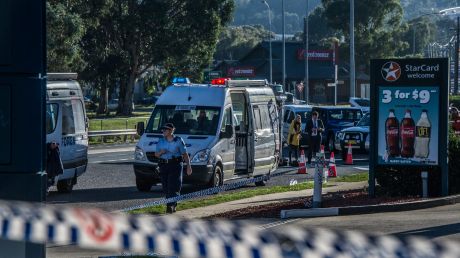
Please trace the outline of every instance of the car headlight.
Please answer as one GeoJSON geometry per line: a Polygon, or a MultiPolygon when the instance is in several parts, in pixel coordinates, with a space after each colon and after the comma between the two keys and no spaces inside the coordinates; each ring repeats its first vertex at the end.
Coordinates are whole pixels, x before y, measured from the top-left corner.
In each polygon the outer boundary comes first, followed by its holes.
{"type": "Polygon", "coordinates": [[[350,135],[346,135],[346,137],[345,137],[347,140],[350,139],[350,135]]]}
{"type": "Polygon", "coordinates": [[[195,163],[204,162],[208,161],[210,153],[210,149],[206,149],[204,150],[198,151],[194,156],[191,161],[191,163],[195,163]]]}
{"type": "Polygon", "coordinates": [[[136,160],[145,161],[146,159],[146,157],[143,150],[141,148],[137,147],[135,148],[134,159],[136,160]]]}

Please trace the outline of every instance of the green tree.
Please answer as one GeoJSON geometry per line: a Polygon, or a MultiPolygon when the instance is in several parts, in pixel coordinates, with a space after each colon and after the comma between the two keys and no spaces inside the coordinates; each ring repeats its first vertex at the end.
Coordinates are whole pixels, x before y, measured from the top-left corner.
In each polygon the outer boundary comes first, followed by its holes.
{"type": "Polygon", "coordinates": [[[46,3],[46,9],[47,13],[46,17],[47,27],[47,69],[51,72],[79,72],[84,66],[84,62],[81,56],[81,49],[79,43],[85,32],[85,24],[83,20],[79,15],[77,9],[80,3],[79,0],[74,1],[48,0],[46,3]]]}
{"type": "MultiPolygon", "coordinates": [[[[180,73],[196,78],[200,77],[201,71],[209,62],[217,42],[218,33],[225,24],[230,21],[234,1],[224,0],[197,0],[193,1],[181,0],[159,1],[117,0],[106,0],[106,6],[107,11],[98,13],[100,16],[94,30],[90,30],[91,34],[86,39],[88,52],[85,56],[90,58],[96,65],[98,73],[112,70],[111,77],[117,79],[120,85],[118,114],[128,115],[132,113],[132,107],[134,84],[139,77],[154,65],[162,65],[170,75],[180,73]],[[99,52],[99,57],[91,58],[92,52],[99,52]]],[[[92,0],[93,5],[101,2],[98,0],[92,0]]]]}
{"type": "MultiPolygon", "coordinates": [[[[356,60],[357,66],[363,66],[369,69],[369,60],[373,58],[382,58],[395,56],[398,50],[406,49],[409,44],[402,39],[403,33],[407,30],[407,26],[402,23],[403,12],[399,0],[361,0],[355,2],[355,38],[356,60]]],[[[322,0],[329,26],[340,31],[349,39],[349,17],[350,9],[349,0],[322,0]]]]}

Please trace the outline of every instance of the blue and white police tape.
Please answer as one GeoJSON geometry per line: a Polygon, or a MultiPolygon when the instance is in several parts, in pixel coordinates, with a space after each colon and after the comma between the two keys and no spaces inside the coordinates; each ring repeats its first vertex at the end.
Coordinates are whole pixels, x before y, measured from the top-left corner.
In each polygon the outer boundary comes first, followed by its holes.
{"type": "Polygon", "coordinates": [[[186,194],[175,197],[161,199],[156,201],[151,202],[123,209],[122,211],[124,212],[156,206],[165,204],[173,202],[176,202],[198,198],[218,193],[239,188],[254,183],[268,180],[273,177],[277,177],[283,175],[287,173],[292,172],[292,170],[288,170],[286,171],[278,172],[276,173],[258,176],[251,178],[242,180],[232,183],[222,185],[186,194]]]}
{"type": "Polygon", "coordinates": [[[335,231],[323,229],[304,229],[292,226],[277,227],[276,230],[269,229],[263,230],[249,223],[234,221],[219,221],[187,220],[172,216],[139,216],[122,213],[112,214],[93,209],[67,208],[17,202],[0,202],[0,237],[4,239],[29,242],[67,245],[72,244],[82,248],[103,250],[115,252],[146,253],[154,253],[164,255],[174,255],[184,258],[229,258],[233,257],[244,258],[277,258],[286,257],[290,258],[355,257],[416,257],[431,258],[440,257],[447,258],[460,257],[460,243],[447,241],[437,242],[416,238],[401,239],[391,236],[379,235],[369,235],[352,231],[335,231]]]}

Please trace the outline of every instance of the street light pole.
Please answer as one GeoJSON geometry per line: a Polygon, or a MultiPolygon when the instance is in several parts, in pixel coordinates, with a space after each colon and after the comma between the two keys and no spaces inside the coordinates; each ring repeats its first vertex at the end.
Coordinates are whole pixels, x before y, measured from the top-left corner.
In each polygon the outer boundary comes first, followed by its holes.
{"type": "Polygon", "coordinates": [[[267,6],[268,10],[269,26],[269,71],[270,83],[274,82],[272,80],[272,42],[271,35],[272,31],[271,18],[271,10],[269,5],[267,1],[266,0],[262,0],[262,4],[263,3],[267,6]]]}
{"type": "Polygon", "coordinates": [[[454,95],[457,95],[458,93],[459,74],[459,43],[460,25],[460,16],[457,16],[457,31],[456,35],[455,54],[455,65],[454,67],[455,71],[454,90],[454,95]]]}
{"type": "Polygon", "coordinates": [[[308,105],[309,103],[309,58],[308,54],[309,48],[309,0],[306,0],[306,9],[305,28],[305,36],[304,34],[305,42],[305,57],[304,55],[305,61],[305,77],[304,82],[305,80],[304,87],[306,104],[308,105]]]}
{"type": "Polygon", "coordinates": [[[286,87],[285,82],[286,77],[285,62],[285,7],[284,0],[282,0],[282,81],[283,87],[287,88],[286,87]]]}
{"type": "Polygon", "coordinates": [[[459,73],[459,43],[460,35],[459,37],[460,31],[460,16],[458,16],[460,13],[460,7],[452,7],[454,8],[450,8],[439,11],[439,14],[444,15],[457,15],[457,30],[456,34],[455,53],[455,62],[454,67],[455,71],[454,72],[455,76],[454,81],[454,93],[452,94],[457,95],[458,93],[459,73]]]}
{"type": "Polygon", "coordinates": [[[355,48],[354,37],[354,0],[350,0],[350,69],[350,97],[355,97],[355,51],[354,46],[355,48]]]}

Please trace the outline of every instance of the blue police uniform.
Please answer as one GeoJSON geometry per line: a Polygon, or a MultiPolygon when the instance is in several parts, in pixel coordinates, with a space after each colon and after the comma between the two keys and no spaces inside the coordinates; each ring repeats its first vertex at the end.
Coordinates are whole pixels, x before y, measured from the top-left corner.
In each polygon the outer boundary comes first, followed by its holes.
{"type": "MultiPolygon", "coordinates": [[[[186,147],[184,142],[181,137],[175,136],[173,140],[169,141],[165,138],[160,139],[157,145],[157,151],[166,150],[166,152],[160,156],[160,162],[159,166],[160,170],[160,175],[162,183],[163,191],[165,192],[166,198],[176,197],[180,195],[180,192],[182,184],[182,172],[183,168],[182,159],[182,154],[186,154],[186,147]]],[[[177,202],[167,204],[168,208],[177,206],[177,202]]]]}

